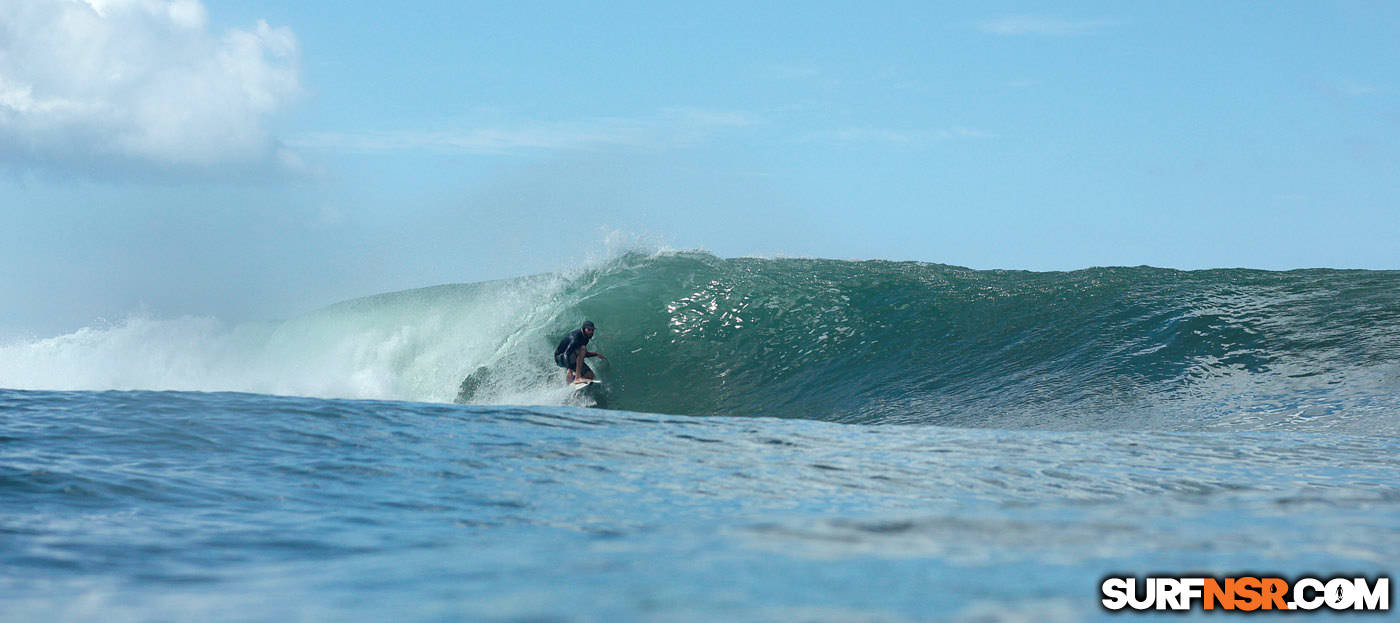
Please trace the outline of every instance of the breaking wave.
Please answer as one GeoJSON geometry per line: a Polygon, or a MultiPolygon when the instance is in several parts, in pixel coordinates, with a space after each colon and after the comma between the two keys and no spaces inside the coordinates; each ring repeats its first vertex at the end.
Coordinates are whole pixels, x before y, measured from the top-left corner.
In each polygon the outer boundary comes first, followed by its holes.
{"type": "Polygon", "coordinates": [[[1389,271],[1178,271],[1144,267],[1091,269],[1069,272],[984,271],[914,262],[722,258],[699,252],[631,253],[578,272],[396,292],[349,301],[282,323],[229,326],[209,318],[141,319],[0,347],[0,386],[25,389],[168,389],[492,404],[558,404],[583,400],[615,409],[679,414],[796,417],[850,423],[917,423],[995,428],[1211,430],[1318,430],[1395,435],[1400,425],[1400,273],[1389,271]],[[610,357],[595,365],[606,390],[594,396],[572,396],[550,356],[555,342],[587,317],[600,327],[591,348],[610,357]]]}

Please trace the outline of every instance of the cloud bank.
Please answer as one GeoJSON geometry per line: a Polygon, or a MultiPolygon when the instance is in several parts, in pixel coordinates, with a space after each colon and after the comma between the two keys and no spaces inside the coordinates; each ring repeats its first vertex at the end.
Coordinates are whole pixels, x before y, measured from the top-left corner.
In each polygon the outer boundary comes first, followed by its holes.
{"type": "Polygon", "coordinates": [[[0,3],[0,163],[18,167],[55,168],[78,173],[198,170],[284,168],[297,161],[295,155],[279,146],[267,129],[270,118],[293,102],[301,92],[298,41],[290,29],[272,27],[261,21],[251,28],[211,33],[205,8],[198,0],[5,0],[0,3]]]}

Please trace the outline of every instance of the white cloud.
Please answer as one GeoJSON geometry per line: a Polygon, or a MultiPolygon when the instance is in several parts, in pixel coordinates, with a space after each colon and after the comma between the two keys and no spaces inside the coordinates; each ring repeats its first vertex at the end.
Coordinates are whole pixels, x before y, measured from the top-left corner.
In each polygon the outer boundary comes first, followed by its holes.
{"type": "Polygon", "coordinates": [[[1016,15],[985,21],[978,26],[981,31],[992,34],[1011,36],[1024,35],[1051,36],[1070,36],[1090,34],[1117,24],[1115,20],[1070,20],[1056,17],[1027,15],[1016,15]]]}
{"type": "Polygon", "coordinates": [[[725,129],[751,126],[757,122],[747,113],[689,108],[668,108],[648,117],[636,118],[604,117],[562,122],[529,122],[488,127],[309,133],[294,137],[287,141],[290,146],[310,151],[326,151],[363,154],[408,151],[494,155],[538,151],[581,150],[616,148],[654,149],[700,142],[725,129]]]}
{"type": "Polygon", "coordinates": [[[883,128],[861,127],[846,128],[816,135],[815,139],[850,143],[881,143],[898,146],[918,147],[941,141],[960,139],[979,139],[994,138],[995,134],[972,128],[955,126],[950,128],[931,130],[926,129],[898,130],[883,128]]]}
{"type": "Polygon", "coordinates": [[[786,80],[799,80],[817,78],[823,74],[822,70],[814,64],[774,64],[768,66],[764,69],[764,73],[772,78],[786,80]]]}
{"type": "Polygon", "coordinates": [[[80,171],[100,168],[211,169],[224,165],[283,167],[297,159],[279,147],[266,128],[269,119],[300,95],[299,44],[289,28],[274,28],[261,21],[250,29],[231,29],[219,35],[209,30],[206,10],[198,0],[3,0],[0,4],[0,160],[25,165],[41,164],[80,171]]]}
{"type": "Polygon", "coordinates": [[[1380,88],[1348,79],[1342,79],[1334,84],[1333,86],[1337,92],[1348,97],[1359,97],[1377,94],[1383,92],[1380,88]]]}

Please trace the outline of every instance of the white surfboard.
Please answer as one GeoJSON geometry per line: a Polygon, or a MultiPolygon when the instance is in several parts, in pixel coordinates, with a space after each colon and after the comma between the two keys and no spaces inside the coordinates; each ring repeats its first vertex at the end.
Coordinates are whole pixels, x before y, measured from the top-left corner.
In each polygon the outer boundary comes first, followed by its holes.
{"type": "Polygon", "coordinates": [[[601,382],[595,379],[591,380],[585,379],[579,379],[571,383],[571,389],[576,392],[585,390],[593,386],[601,387],[601,382]]]}

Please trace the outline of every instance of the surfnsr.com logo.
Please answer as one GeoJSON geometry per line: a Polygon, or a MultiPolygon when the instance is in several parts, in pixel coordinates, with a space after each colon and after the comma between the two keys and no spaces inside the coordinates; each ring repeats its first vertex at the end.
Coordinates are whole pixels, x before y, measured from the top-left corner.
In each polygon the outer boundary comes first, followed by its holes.
{"type": "Polygon", "coordinates": [[[1128,608],[1135,610],[1184,611],[1200,606],[1203,611],[1223,610],[1252,612],[1261,610],[1314,611],[1321,609],[1337,611],[1388,611],[1390,604],[1390,581],[1388,577],[1379,577],[1373,581],[1360,577],[1336,577],[1328,579],[1304,577],[1291,581],[1278,577],[1149,577],[1109,576],[1101,582],[1102,606],[1107,610],[1118,611],[1128,608]]]}

